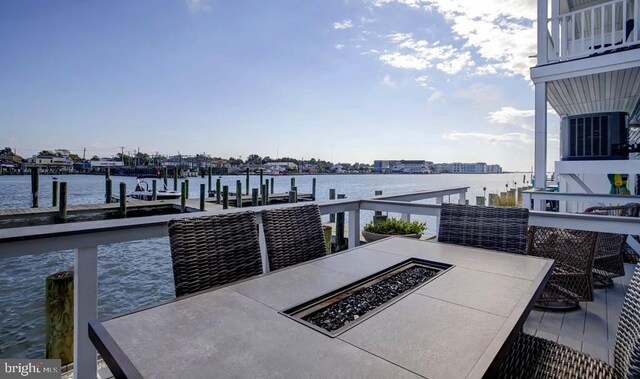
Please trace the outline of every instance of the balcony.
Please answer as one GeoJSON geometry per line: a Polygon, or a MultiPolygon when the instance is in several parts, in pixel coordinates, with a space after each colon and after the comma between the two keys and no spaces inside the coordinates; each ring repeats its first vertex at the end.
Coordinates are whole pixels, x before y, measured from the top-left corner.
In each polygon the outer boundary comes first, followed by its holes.
{"type": "MultiPolygon", "coordinates": [[[[35,255],[57,250],[74,249],[75,259],[74,313],[75,329],[75,363],[76,377],[92,377],[96,371],[96,352],[88,338],[87,322],[97,318],[97,246],[120,242],[135,241],[167,236],[167,221],[176,217],[197,217],[204,213],[167,216],[157,216],[135,219],[113,220],[31,227],[0,230],[0,259],[24,255],[35,255]]],[[[365,217],[362,212],[383,211],[403,214],[403,219],[415,216],[426,216],[437,225],[440,212],[439,204],[449,195],[452,201],[465,202],[466,187],[414,193],[383,198],[361,199],[343,199],[319,203],[322,214],[347,212],[349,231],[349,247],[358,246],[361,217],[365,217]],[[411,203],[423,199],[433,199],[437,204],[411,203]]],[[[531,211],[529,225],[568,227],[577,229],[635,234],[640,228],[640,219],[623,220],[614,217],[531,211]]],[[[546,321],[554,318],[540,314],[533,314],[534,319],[525,328],[550,333],[556,330],[546,321]]],[[[617,322],[613,319],[604,321],[605,331],[617,322]]],[[[261,228],[259,216],[262,206],[249,209],[255,211],[261,228]]],[[[599,317],[591,314],[590,308],[585,308],[584,317],[599,317]]],[[[263,262],[266,262],[266,247],[261,243],[263,262]]],[[[618,292],[624,289],[623,282],[615,288],[618,292]]],[[[236,212],[236,209],[215,212],[236,212]]],[[[563,336],[559,325],[557,335],[563,336]]],[[[616,296],[623,296],[616,292],[616,296]]]]}

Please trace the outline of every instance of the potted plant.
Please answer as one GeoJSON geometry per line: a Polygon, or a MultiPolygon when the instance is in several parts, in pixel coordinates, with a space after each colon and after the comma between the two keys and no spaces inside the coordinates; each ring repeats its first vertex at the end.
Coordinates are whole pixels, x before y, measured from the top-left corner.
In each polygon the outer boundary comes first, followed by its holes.
{"type": "Polygon", "coordinates": [[[426,227],[426,223],[417,221],[405,221],[403,220],[390,218],[383,220],[373,221],[365,225],[362,234],[367,242],[371,242],[391,236],[399,236],[415,238],[420,238],[426,227]]]}

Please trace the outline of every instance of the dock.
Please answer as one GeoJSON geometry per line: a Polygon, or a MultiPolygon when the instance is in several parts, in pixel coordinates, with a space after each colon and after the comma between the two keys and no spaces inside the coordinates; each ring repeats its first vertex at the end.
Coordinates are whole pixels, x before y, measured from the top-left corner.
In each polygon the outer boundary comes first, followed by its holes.
{"type": "MultiPolygon", "coordinates": [[[[268,196],[268,204],[274,204],[289,203],[289,193],[270,193],[268,196]]],[[[297,202],[307,202],[314,201],[313,194],[297,193],[297,202]]],[[[252,195],[242,194],[241,197],[242,207],[252,206],[252,195]]],[[[236,206],[236,201],[237,197],[235,192],[229,192],[229,206],[236,206]]],[[[216,192],[217,191],[213,190],[208,192],[209,199],[216,199],[216,192]]],[[[258,205],[263,205],[261,196],[258,196],[258,205]]]]}

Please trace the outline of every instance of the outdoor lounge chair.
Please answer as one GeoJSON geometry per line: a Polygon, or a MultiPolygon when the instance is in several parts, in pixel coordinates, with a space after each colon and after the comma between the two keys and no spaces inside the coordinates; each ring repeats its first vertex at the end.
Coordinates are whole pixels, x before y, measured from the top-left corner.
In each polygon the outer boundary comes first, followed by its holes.
{"type": "Polygon", "coordinates": [[[440,219],[438,233],[438,242],[442,242],[514,253],[524,254],[526,250],[527,231],[529,212],[527,208],[500,207],[463,205],[449,203],[442,203],[440,209],[440,219]]]}
{"type": "Polygon", "coordinates": [[[593,301],[593,283],[592,278],[593,260],[597,233],[585,231],[557,228],[532,226],[529,230],[527,249],[528,255],[554,259],[555,263],[554,270],[545,287],[539,297],[536,307],[548,310],[568,311],[579,307],[578,301],[593,301]]]}
{"type": "Polygon", "coordinates": [[[276,270],[327,255],[319,208],[316,204],[274,209],[262,210],[262,220],[263,224],[270,270],[276,270]]]}
{"type": "Polygon", "coordinates": [[[503,378],[634,378],[640,377],[640,266],[637,266],[630,283],[622,308],[616,336],[613,366],[579,351],[570,348],[552,341],[522,333],[518,335],[509,353],[501,365],[498,377],[503,378]]]}
{"type": "Polygon", "coordinates": [[[176,219],[169,222],[169,234],[176,296],[181,296],[257,275],[262,274],[262,265],[255,214],[251,212],[243,212],[186,219],[176,219]]]}
{"type": "MultiPolygon", "coordinates": [[[[625,275],[623,257],[624,252],[628,235],[624,234],[606,233],[598,233],[595,252],[593,272],[594,284],[595,288],[602,288],[612,286],[613,284],[612,278],[623,276],[625,275]]],[[[630,217],[638,217],[640,204],[634,203],[617,206],[600,206],[587,208],[584,213],[613,216],[630,217]]]]}

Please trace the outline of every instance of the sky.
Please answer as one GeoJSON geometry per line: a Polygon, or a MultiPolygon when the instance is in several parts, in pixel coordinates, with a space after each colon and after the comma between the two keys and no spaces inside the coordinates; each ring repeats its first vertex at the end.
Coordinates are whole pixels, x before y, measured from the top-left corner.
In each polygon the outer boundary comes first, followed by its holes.
{"type": "MultiPolygon", "coordinates": [[[[0,143],[26,158],[44,149],[68,149],[80,155],[108,157],[137,149],[150,154],[209,154],[214,156],[246,158],[250,154],[273,157],[317,158],[335,162],[372,163],[376,159],[422,159],[437,162],[483,162],[501,164],[505,170],[531,171],[533,159],[533,88],[528,69],[535,64],[535,0],[180,0],[90,1],[42,0],[38,1],[4,0],[0,4],[0,143]]],[[[558,157],[558,117],[549,114],[549,163],[558,157]]]]}

